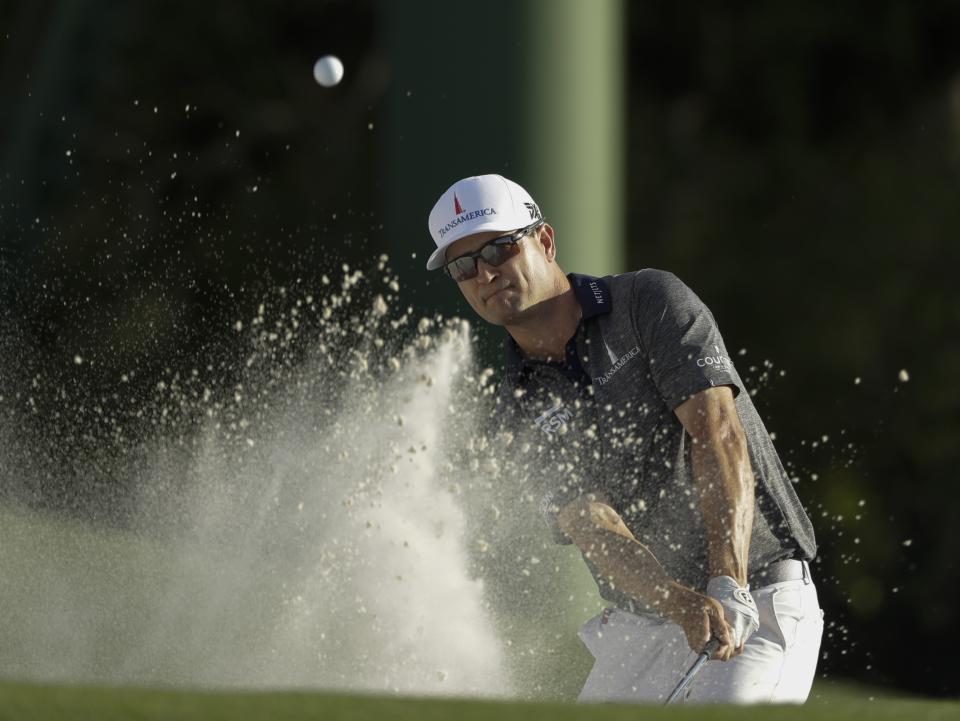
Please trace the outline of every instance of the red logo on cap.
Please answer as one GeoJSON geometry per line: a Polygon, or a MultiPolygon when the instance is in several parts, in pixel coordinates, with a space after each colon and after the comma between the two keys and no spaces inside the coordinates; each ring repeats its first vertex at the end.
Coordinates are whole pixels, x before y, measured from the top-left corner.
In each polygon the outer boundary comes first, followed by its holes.
{"type": "Polygon", "coordinates": [[[454,197],[455,205],[455,214],[460,215],[464,213],[464,211],[455,193],[454,197]]]}

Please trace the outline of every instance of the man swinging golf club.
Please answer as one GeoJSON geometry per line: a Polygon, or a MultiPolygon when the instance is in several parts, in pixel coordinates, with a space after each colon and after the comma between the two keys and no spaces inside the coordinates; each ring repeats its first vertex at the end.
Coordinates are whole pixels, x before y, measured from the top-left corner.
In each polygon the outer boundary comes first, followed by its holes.
{"type": "Polygon", "coordinates": [[[700,299],[672,273],[651,269],[600,278],[565,272],[557,265],[555,233],[530,195],[517,184],[495,174],[459,180],[440,197],[429,216],[429,230],[437,246],[426,267],[445,270],[483,320],[507,328],[507,368],[497,403],[497,425],[531,437],[531,443],[515,444],[535,483],[541,511],[559,542],[577,545],[610,607],[584,625],[579,634],[596,660],[578,700],[664,702],[707,643],[716,652],[678,696],[685,702],[803,702],[811,690],[824,625],[808,563],[817,553],[813,530],[725,346],[713,316],[700,299]]]}

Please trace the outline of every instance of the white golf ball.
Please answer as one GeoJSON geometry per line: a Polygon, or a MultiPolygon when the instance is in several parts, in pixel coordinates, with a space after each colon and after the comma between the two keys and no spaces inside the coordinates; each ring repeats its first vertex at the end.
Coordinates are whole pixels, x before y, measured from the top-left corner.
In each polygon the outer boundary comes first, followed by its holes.
{"type": "Polygon", "coordinates": [[[339,58],[333,55],[326,55],[317,60],[314,66],[313,71],[314,77],[319,84],[324,87],[331,87],[337,85],[342,79],[344,72],[344,68],[343,64],[339,58]]]}

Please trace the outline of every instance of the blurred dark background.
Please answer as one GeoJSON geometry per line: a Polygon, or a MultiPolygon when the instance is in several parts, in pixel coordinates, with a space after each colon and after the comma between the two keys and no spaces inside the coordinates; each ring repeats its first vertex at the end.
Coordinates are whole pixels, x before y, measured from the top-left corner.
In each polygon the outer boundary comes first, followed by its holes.
{"type": "MultiPolygon", "coordinates": [[[[6,454],[0,484],[40,507],[84,515],[108,497],[121,505],[129,490],[118,476],[84,484],[85,458],[104,445],[98,420],[120,381],[147,389],[210,358],[210,372],[232,373],[232,325],[279,288],[313,288],[343,265],[367,267],[388,252],[409,300],[426,314],[464,312],[453,284],[421,270],[431,246],[425,219],[434,200],[456,178],[476,172],[500,172],[528,185],[537,161],[517,149],[552,118],[524,99],[523,78],[493,103],[484,90],[540,46],[526,40],[550,27],[541,21],[552,5],[537,1],[464,7],[432,2],[292,2],[245,6],[224,2],[135,5],[99,0],[0,2],[0,262],[3,330],[0,405],[6,454]],[[313,61],[329,52],[343,59],[347,75],[338,87],[323,89],[312,78],[313,61]],[[66,426],[48,446],[16,447],[30,424],[66,426]],[[41,471],[24,490],[27,464],[41,471]]],[[[957,695],[953,653],[960,639],[953,617],[960,580],[953,535],[960,426],[960,300],[953,277],[960,252],[960,6],[953,2],[791,3],[610,3],[621,22],[621,203],[623,271],[649,266],[673,270],[711,306],[747,381],[817,527],[822,551],[816,569],[829,622],[821,672],[926,694],[957,695]]],[[[484,357],[497,359],[496,333],[481,333],[484,357]]]]}

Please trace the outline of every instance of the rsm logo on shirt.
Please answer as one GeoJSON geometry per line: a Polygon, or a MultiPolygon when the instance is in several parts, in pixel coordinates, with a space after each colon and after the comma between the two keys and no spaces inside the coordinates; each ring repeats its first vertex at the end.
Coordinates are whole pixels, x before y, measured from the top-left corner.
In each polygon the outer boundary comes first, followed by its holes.
{"type": "Polygon", "coordinates": [[[535,419],[535,423],[541,430],[550,435],[557,433],[567,422],[573,418],[573,412],[561,405],[558,405],[544,413],[535,419]]]}
{"type": "Polygon", "coordinates": [[[696,362],[697,366],[703,368],[703,367],[714,366],[719,367],[725,370],[729,370],[732,365],[732,362],[730,358],[723,355],[722,354],[719,347],[715,345],[716,355],[698,358],[696,362]]]}

